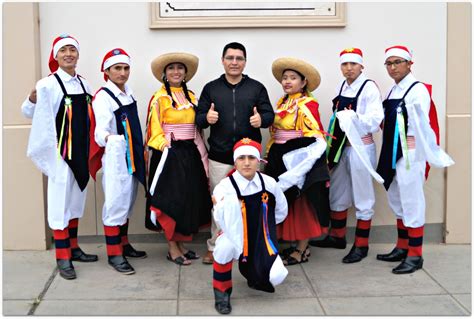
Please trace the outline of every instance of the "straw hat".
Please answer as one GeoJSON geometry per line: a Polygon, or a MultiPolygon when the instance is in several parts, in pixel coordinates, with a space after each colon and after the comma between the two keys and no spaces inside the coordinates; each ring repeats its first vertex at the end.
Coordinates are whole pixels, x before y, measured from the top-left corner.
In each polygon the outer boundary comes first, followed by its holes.
{"type": "Polygon", "coordinates": [[[275,60],[272,65],[272,72],[277,81],[281,82],[282,77],[284,71],[288,69],[297,71],[303,75],[304,75],[307,80],[307,89],[311,92],[313,91],[320,85],[321,79],[320,75],[316,68],[310,64],[302,60],[296,58],[288,57],[283,57],[275,60]]]}
{"type": "Polygon", "coordinates": [[[163,83],[163,74],[166,66],[172,63],[181,63],[185,65],[187,70],[186,76],[185,78],[187,82],[190,81],[197,71],[199,60],[197,56],[188,53],[180,52],[174,52],[161,55],[155,58],[151,63],[151,67],[153,75],[161,82],[163,83]]]}

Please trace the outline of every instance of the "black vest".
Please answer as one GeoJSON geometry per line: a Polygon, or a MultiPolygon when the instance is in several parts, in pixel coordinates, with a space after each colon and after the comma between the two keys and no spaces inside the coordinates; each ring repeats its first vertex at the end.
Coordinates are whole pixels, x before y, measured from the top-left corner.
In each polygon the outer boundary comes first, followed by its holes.
{"type": "MultiPolygon", "coordinates": [[[[114,113],[116,121],[117,133],[125,136],[126,124],[126,120],[128,120],[132,136],[127,138],[132,139],[133,159],[135,170],[133,174],[144,187],[145,185],[145,172],[144,149],[142,132],[137,110],[137,104],[132,96],[133,101],[131,104],[123,105],[117,97],[106,87],[101,88],[106,92],[115,100],[119,107],[114,113]]],[[[127,165],[129,165],[127,158],[127,165]]]]}
{"type": "Polygon", "coordinates": [[[58,75],[55,72],[54,75],[58,82],[62,90],[64,95],[61,101],[55,120],[59,153],[71,169],[82,192],[86,188],[89,178],[89,169],[88,165],[89,149],[89,133],[90,123],[88,107],[92,97],[87,93],[83,84],[79,76],[77,77],[83,90],[82,94],[68,94],[63,83],[58,75]],[[66,98],[71,100],[71,108],[66,111],[66,98]],[[69,138],[72,141],[70,146],[68,142],[69,138]],[[68,153],[72,154],[70,159],[68,153]]]}
{"type": "Polygon", "coordinates": [[[345,147],[345,140],[346,134],[340,129],[339,121],[336,116],[336,113],[345,109],[345,108],[354,110],[355,113],[357,109],[357,102],[360,95],[367,82],[372,81],[368,79],[363,82],[355,97],[346,97],[341,95],[344,85],[347,81],[344,81],[341,87],[338,95],[332,100],[333,104],[333,109],[334,132],[331,134],[336,138],[328,137],[328,139],[332,139],[328,154],[328,167],[331,169],[338,164],[338,159],[335,158],[340,148],[340,153],[341,155],[345,147]]]}
{"type": "Polygon", "coordinates": [[[278,243],[276,234],[275,211],[275,199],[274,195],[266,191],[264,181],[260,172],[257,172],[262,185],[262,190],[252,195],[242,196],[233,176],[229,176],[231,182],[236,192],[239,199],[245,201],[246,211],[246,219],[247,229],[248,255],[245,259],[242,254],[239,259],[239,269],[241,273],[248,281],[248,285],[254,285],[257,289],[271,292],[275,290],[269,281],[269,276],[270,270],[278,254],[278,243]],[[266,247],[264,230],[265,224],[268,225],[267,233],[276,250],[275,254],[270,255],[266,247]],[[262,207],[262,196],[266,193],[268,196],[268,210],[265,214],[262,207]],[[264,223],[265,216],[266,218],[266,223],[264,223]]]}
{"type": "MultiPolygon", "coordinates": [[[[420,81],[415,81],[408,89],[401,99],[389,99],[392,92],[391,90],[387,98],[383,103],[384,111],[383,141],[379,160],[377,168],[377,172],[384,180],[384,186],[386,190],[388,190],[395,174],[395,168],[393,165],[395,129],[397,120],[397,114],[402,113],[404,118],[405,136],[407,131],[408,115],[404,100],[409,91],[420,81]]],[[[396,148],[395,163],[402,157],[402,150],[400,138],[397,138],[397,144],[396,148]]]]}

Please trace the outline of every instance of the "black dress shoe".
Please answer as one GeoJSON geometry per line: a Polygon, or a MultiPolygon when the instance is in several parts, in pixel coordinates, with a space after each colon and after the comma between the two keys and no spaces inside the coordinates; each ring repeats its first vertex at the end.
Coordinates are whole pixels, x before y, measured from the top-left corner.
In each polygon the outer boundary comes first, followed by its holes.
{"type": "Polygon", "coordinates": [[[232,308],[230,302],[231,289],[229,292],[223,292],[216,289],[214,289],[215,303],[215,308],[218,313],[223,314],[228,314],[231,312],[232,308]]]}
{"type": "Polygon", "coordinates": [[[401,261],[406,258],[408,251],[407,249],[403,249],[395,247],[390,253],[386,254],[377,254],[376,258],[378,260],[390,262],[401,261]]]}
{"type": "Polygon", "coordinates": [[[141,258],[145,258],[147,257],[147,253],[144,251],[138,251],[133,248],[130,244],[127,244],[123,246],[123,255],[127,257],[140,259],[141,258]]]}
{"type": "Polygon", "coordinates": [[[108,258],[108,262],[110,266],[111,266],[117,271],[123,274],[127,275],[134,274],[135,272],[134,268],[128,263],[127,259],[122,256],[109,256],[108,258]]]}
{"type": "Polygon", "coordinates": [[[311,240],[309,241],[309,245],[317,247],[326,248],[328,248],[345,249],[347,244],[346,241],[345,237],[343,238],[339,238],[331,236],[327,236],[322,240],[311,240]]]}
{"type": "Polygon", "coordinates": [[[98,260],[98,256],[93,254],[87,254],[83,252],[81,248],[77,247],[79,248],[75,248],[71,249],[72,259],[72,261],[85,262],[95,262],[98,260]]]}
{"type": "Polygon", "coordinates": [[[392,270],[392,273],[397,274],[407,274],[415,272],[417,270],[422,268],[423,262],[423,258],[420,256],[407,256],[403,262],[392,270]]]}
{"type": "Polygon", "coordinates": [[[352,246],[352,247],[349,253],[342,260],[343,263],[353,263],[361,261],[361,260],[367,256],[368,251],[368,247],[360,247],[352,246]]]}
{"type": "Polygon", "coordinates": [[[57,265],[59,272],[60,276],[64,278],[64,279],[71,280],[76,278],[76,274],[73,265],[71,261],[67,259],[58,259],[57,261],[57,265]]]}

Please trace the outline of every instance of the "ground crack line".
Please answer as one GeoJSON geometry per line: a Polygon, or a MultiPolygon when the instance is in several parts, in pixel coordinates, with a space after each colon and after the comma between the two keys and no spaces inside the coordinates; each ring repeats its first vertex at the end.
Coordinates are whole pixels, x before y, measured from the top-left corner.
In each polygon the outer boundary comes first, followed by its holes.
{"type": "Polygon", "coordinates": [[[32,306],[28,312],[28,316],[34,315],[34,313],[39,305],[41,303],[42,299],[48,290],[51,284],[56,276],[58,272],[58,268],[56,266],[55,268],[53,271],[53,272],[49,278],[40,294],[38,296],[34,301],[32,306]]]}

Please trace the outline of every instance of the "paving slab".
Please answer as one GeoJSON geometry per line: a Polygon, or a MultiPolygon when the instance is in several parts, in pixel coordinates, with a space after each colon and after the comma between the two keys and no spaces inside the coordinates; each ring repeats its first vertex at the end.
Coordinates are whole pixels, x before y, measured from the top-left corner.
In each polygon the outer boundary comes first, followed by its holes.
{"type": "Polygon", "coordinates": [[[472,311],[472,298],[471,294],[453,294],[452,296],[462,304],[469,312],[470,314],[472,311]]]}
{"type": "Polygon", "coordinates": [[[105,248],[95,247],[91,245],[80,245],[89,253],[99,253],[99,261],[91,263],[74,263],[78,279],[69,281],[56,276],[43,299],[48,300],[127,300],[154,299],[160,300],[177,298],[179,275],[179,268],[162,257],[166,255],[166,245],[152,244],[139,244],[135,248],[146,250],[149,256],[144,259],[130,259],[130,262],[137,272],[133,275],[122,275],[109,266],[105,254],[105,248]]]}
{"type": "MultiPolygon", "coordinates": [[[[288,268],[289,273],[283,284],[276,287],[275,293],[268,293],[248,288],[246,279],[240,273],[237,260],[233,264],[232,274],[233,284],[233,291],[232,298],[247,298],[254,297],[258,299],[272,298],[284,298],[289,295],[295,298],[315,297],[310,284],[308,282],[300,266],[293,266],[288,268]]],[[[213,269],[212,265],[205,265],[200,262],[195,262],[191,266],[181,267],[180,284],[180,299],[213,299],[212,275],[213,269]]]]}
{"type": "MultiPolygon", "coordinates": [[[[298,316],[296,315],[318,316],[325,315],[316,298],[288,298],[284,299],[278,298],[270,299],[248,298],[233,298],[233,295],[231,298],[232,311],[231,315],[244,316],[298,316]]],[[[179,304],[179,315],[214,316],[219,315],[214,308],[214,299],[210,300],[181,300],[179,304]]]]}
{"type": "Polygon", "coordinates": [[[48,280],[53,273],[56,266],[54,251],[51,250],[47,251],[24,251],[20,252],[12,251],[3,251],[3,300],[16,299],[34,300],[43,290],[48,280]]]}
{"type": "Polygon", "coordinates": [[[342,297],[365,296],[422,295],[441,294],[447,293],[434,280],[423,271],[418,271],[412,274],[404,275],[395,275],[390,272],[398,263],[389,263],[376,260],[376,254],[388,251],[393,246],[389,245],[371,244],[368,256],[359,263],[347,264],[342,264],[341,259],[349,252],[350,247],[344,250],[311,247],[312,254],[308,263],[301,264],[305,272],[319,297],[342,297]]]}
{"type": "Polygon", "coordinates": [[[3,310],[2,312],[3,316],[26,316],[28,313],[33,304],[33,300],[4,300],[3,303],[3,310]]]}
{"type": "Polygon", "coordinates": [[[362,315],[397,316],[401,315],[432,316],[445,316],[449,315],[453,316],[466,315],[469,313],[464,309],[449,295],[429,295],[427,296],[396,296],[374,297],[357,297],[335,298],[320,298],[321,303],[328,315],[340,316],[355,315],[362,315]]]}
{"type": "Polygon", "coordinates": [[[128,300],[83,300],[69,301],[66,303],[62,301],[50,300],[42,301],[33,315],[48,316],[54,316],[58,315],[65,316],[108,316],[112,315],[117,316],[143,316],[147,315],[160,316],[169,316],[177,314],[177,304],[176,300],[165,300],[152,299],[148,300],[136,300],[132,301],[128,300]]]}
{"type": "Polygon", "coordinates": [[[450,245],[448,250],[445,244],[440,244],[438,245],[424,245],[423,250],[424,263],[423,268],[427,272],[440,284],[449,292],[458,294],[463,293],[471,293],[471,245],[450,245]]]}

